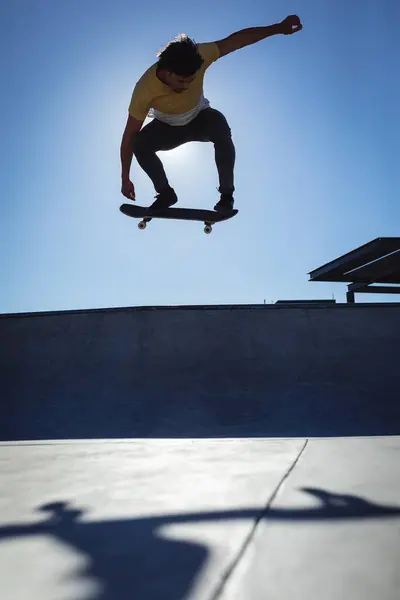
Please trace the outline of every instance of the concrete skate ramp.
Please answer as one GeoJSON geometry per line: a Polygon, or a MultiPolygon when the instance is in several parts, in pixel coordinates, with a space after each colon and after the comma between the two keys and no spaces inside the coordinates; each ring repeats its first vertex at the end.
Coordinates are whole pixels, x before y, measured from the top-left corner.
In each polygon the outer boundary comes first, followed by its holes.
{"type": "Polygon", "coordinates": [[[206,437],[399,435],[400,431],[400,304],[357,304],[305,307],[277,305],[133,308],[8,315],[0,317],[2,416],[0,422],[0,440],[150,437],[206,437]]]}

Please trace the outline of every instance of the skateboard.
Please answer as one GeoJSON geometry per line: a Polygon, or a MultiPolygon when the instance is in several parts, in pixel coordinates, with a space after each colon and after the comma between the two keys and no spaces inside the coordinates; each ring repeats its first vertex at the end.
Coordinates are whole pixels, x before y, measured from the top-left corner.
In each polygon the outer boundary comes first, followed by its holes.
{"type": "Polygon", "coordinates": [[[148,207],[142,207],[137,205],[125,204],[120,205],[120,211],[127,216],[141,219],[138,225],[140,230],[145,229],[148,223],[153,219],[159,218],[164,219],[170,219],[196,221],[204,222],[204,232],[209,235],[212,231],[212,227],[215,223],[230,219],[238,213],[237,208],[225,213],[209,210],[186,208],[177,208],[157,209],[153,210],[148,207]]]}

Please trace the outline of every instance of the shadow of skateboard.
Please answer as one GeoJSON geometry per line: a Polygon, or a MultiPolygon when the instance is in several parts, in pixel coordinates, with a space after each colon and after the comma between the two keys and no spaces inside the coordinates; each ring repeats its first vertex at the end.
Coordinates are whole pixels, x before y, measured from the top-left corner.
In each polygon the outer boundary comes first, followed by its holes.
{"type": "Polygon", "coordinates": [[[237,209],[227,212],[219,212],[211,210],[207,210],[186,208],[176,208],[172,207],[164,210],[159,209],[153,210],[147,207],[142,207],[137,205],[125,204],[120,205],[120,211],[124,214],[130,217],[141,219],[138,225],[139,229],[145,229],[148,222],[155,218],[164,219],[183,220],[204,222],[204,232],[208,234],[212,232],[212,227],[215,223],[224,221],[230,219],[238,213],[237,209]]]}

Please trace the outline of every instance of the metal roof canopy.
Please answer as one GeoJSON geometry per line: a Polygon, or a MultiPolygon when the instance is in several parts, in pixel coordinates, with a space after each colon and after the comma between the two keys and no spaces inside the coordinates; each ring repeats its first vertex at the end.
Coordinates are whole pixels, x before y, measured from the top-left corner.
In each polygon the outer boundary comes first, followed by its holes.
{"type": "Polygon", "coordinates": [[[400,237],[390,237],[385,238],[378,238],[310,272],[310,281],[350,282],[347,293],[347,301],[354,303],[355,292],[360,293],[381,293],[400,294],[400,288],[393,284],[400,284],[400,237]],[[390,284],[392,285],[372,285],[374,284],[390,284]]]}

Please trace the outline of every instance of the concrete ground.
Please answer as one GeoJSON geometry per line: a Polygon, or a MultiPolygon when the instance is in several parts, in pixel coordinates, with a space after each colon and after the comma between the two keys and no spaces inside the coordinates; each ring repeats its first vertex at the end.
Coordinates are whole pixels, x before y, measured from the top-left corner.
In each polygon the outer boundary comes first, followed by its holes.
{"type": "Polygon", "coordinates": [[[371,438],[287,439],[98,440],[1,443],[0,452],[0,597],[16,600],[105,600],[146,599],[241,600],[323,598],[327,600],[398,600],[400,587],[400,436],[371,438]]]}

